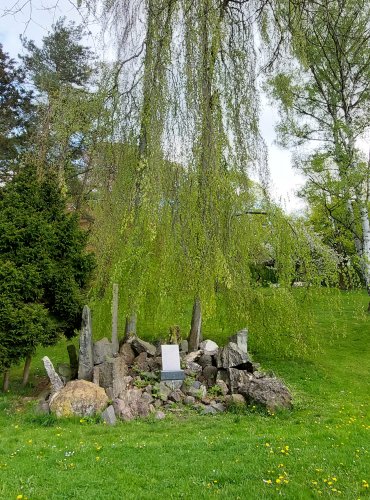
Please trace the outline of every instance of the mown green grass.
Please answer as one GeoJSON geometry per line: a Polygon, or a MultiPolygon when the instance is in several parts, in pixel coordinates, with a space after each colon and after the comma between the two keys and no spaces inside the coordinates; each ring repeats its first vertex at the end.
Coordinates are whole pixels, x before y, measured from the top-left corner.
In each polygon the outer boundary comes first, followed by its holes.
{"type": "MultiPolygon", "coordinates": [[[[270,368],[283,378],[293,391],[295,402],[293,411],[269,415],[251,406],[245,414],[230,413],[216,416],[171,416],[163,421],[150,420],[121,423],[113,428],[98,423],[75,420],[54,420],[49,417],[35,417],[32,411],[33,402],[24,402],[24,395],[7,394],[0,397],[0,499],[15,499],[19,494],[32,499],[138,499],[195,498],[266,499],[280,497],[299,499],[340,496],[346,499],[369,498],[370,466],[370,317],[364,312],[367,301],[366,295],[353,292],[341,295],[341,307],[332,312],[329,300],[316,304],[317,334],[322,340],[322,350],[305,361],[297,359],[259,358],[265,368],[270,368]]],[[[49,351],[52,361],[66,361],[65,345],[49,351]]],[[[33,383],[37,384],[37,375],[42,376],[40,360],[35,360],[33,383]]],[[[16,370],[12,377],[19,377],[20,372],[16,370]]]]}

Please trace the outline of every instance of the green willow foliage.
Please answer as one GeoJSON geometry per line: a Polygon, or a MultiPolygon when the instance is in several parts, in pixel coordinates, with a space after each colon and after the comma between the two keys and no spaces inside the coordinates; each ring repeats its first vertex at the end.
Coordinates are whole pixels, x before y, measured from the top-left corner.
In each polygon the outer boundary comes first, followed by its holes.
{"type": "Polygon", "coordinates": [[[266,181],[265,150],[258,131],[258,97],[256,87],[257,58],[253,38],[259,15],[254,3],[210,0],[148,0],[144,2],[105,2],[104,8],[107,19],[114,18],[121,60],[112,77],[112,115],[114,135],[110,144],[103,144],[96,158],[96,170],[101,176],[94,213],[96,220],[93,242],[99,265],[96,284],[95,311],[95,326],[99,328],[106,321],[112,281],[120,284],[120,314],[139,313],[139,326],[157,335],[165,335],[170,324],[179,323],[185,331],[189,327],[192,303],[196,297],[201,300],[205,331],[216,338],[217,332],[208,330],[210,325],[231,334],[235,328],[250,325],[255,348],[282,354],[302,353],[309,342],[309,303],[302,299],[310,293],[292,293],[291,284],[296,279],[303,280],[312,287],[335,281],[335,258],[319,242],[302,227],[289,221],[250,180],[250,170],[259,171],[263,187],[266,181]],[[276,288],[270,287],[267,279],[258,279],[256,269],[265,267],[265,261],[271,261],[276,288]],[[140,38],[139,20],[147,20],[144,39],[140,38]],[[256,215],[249,213],[257,206],[267,214],[256,215]]]}

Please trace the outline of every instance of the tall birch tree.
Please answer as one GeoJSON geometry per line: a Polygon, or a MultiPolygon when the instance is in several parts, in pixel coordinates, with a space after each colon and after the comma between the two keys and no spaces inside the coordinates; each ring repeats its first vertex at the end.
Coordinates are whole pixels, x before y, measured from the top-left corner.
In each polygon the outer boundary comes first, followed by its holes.
{"type": "Polygon", "coordinates": [[[292,9],[281,12],[281,18],[285,20],[292,39],[292,55],[295,59],[291,61],[290,71],[281,65],[272,82],[274,96],[279,100],[282,118],[279,128],[281,141],[285,144],[291,144],[301,147],[308,143],[311,148],[306,155],[302,155],[297,163],[308,178],[307,193],[316,192],[316,202],[319,198],[336,231],[350,231],[360,260],[363,279],[370,295],[370,237],[369,214],[369,163],[359,147],[359,142],[367,131],[370,118],[370,30],[369,22],[370,4],[365,0],[319,0],[302,4],[291,4],[292,9]]]}

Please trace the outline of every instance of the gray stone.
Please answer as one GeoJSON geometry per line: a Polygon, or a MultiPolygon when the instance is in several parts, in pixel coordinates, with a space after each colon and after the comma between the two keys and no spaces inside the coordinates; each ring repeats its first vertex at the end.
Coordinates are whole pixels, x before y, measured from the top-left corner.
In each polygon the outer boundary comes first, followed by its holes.
{"type": "Polygon", "coordinates": [[[63,382],[65,384],[72,379],[72,371],[70,365],[66,363],[59,363],[57,366],[56,370],[63,382]]]}
{"type": "Polygon", "coordinates": [[[162,411],[158,411],[155,413],[155,417],[157,420],[161,420],[165,419],[166,416],[164,412],[162,411]]]}
{"type": "Polygon", "coordinates": [[[227,405],[234,404],[241,405],[245,405],[246,402],[244,397],[240,394],[233,394],[225,396],[225,404],[227,405]]]}
{"type": "Polygon", "coordinates": [[[118,357],[116,358],[112,358],[103,363],[99,367],[99,385],[104,388],[112,387],[113,393],[113,398],[120,397],[122,393],[126,391],[128,383],[133,379],[128,376],[128,368],[123,358],[118,357]]]}
{"type": "Polygon", "coordinates": [[[222,348],[218,350],[217,363],[217,367],[226,369],[235,367],[247,363],[249,360],[247,354],[240,349],[237,344],[233,343],[229,343],[229,344],[222,348]]]}
{"type": "Polygon", "coordinates": [[[138,354],[145,352],[149,355],[154,357],[155,356],[156,356],[157,351],[155,346],[141,339],[136,336],[132,336],[128,341],[131,345],[134,351],[138,354]]]}
{"type": "Polygon", "coordinates": [[[160,382],[163,383],[172,391],[181,389],[181,388],[183,384],[183,380],[166,380],[168,381],[164,381],[160,382]]]}
{"type": "Polygon", "coordinates": [[[93,376],[93,345],[92,334],[91,317],[90,308],[85,305],[83,309],[82,318],[81,332],[80,334],[79,351],[78,379],[82,379],[84,380],[91,381],[93,376]]]}
{"type": "Polygon", "coordinates": [[[93,383],[97,385],[100,385],[99,380],[100,382],[100,372],[99,365],[95,365],[93,371],[93,383]]]}
{"type": "Polygon", "coordinates": [[[128,375],[128,367],[123,358],[119,357],[114,359],[113,364],[113,394],[114,398],[121,397],[122,395],[127,389],[133,378],[128,375]]]}
{"type": "Polygon", "coordinates": [[[217,385],[220,389],[223,396],[227,395],[229,391],[229,389],[226,383],[221,379],[215,381],[217,385]]]}
{"type": "Polygon", "coordinates": [[[124,420],[131,420],[140,417],[145,417],[149,415],[150,411],[150,404],[142,396],[142,391],[136,388],[132,388],[127,390],[124,394],[122,398],[117,398],[114,402],[115,411],[116,415],[120,418],[124,420]]]}
{"type": "Polygon", "coordinates": [[[202,374],[202,378],[207,387],[209,388],[215,385],[218,369],[214,366],[206,366],[203,370],[202,374]]]}
{"type": "Polygon", "coordinates": [[[225,412],[226,410],[226,406],[219,402],[213,401],[209,404],[218,412],[225,412]]]}
{"type": "Polygon", "coordinates": [[[143,372],[148,372],[150,369],[148,362],[148,356],[147,352],[141,352],[135,359],[133,365],[138,371],[143,372]]]}
{"type": "Polygon", "coordinates": [[[208,354],[203,354],[199,359],[197,362],[203,369],[207,366],[211,366],[212,364],[212,356],[208,354]]]}
{"type": "Polygon", "coordinates": [[[246,328],[241,330],[234,335],[229,338],[230,343],[235,343],[239,348],[240,350],[246,354],[247,354],[248,350],[247,351],[248,335],[248,329],[246,328]]]}
{"type": "Polygon", "coordinates": [[[222,369],[218,368],[218,371],[216,379],[216,383],[219,384],[220,381],[223,381],[228,387],[230,383],[228,372],[226,369],[222,369]]]}
{"type": "Polygon", "coordinates": [[[125,330],[124,339],[126,340],[133,336],[136,336],[137,328],[137,317],[136,313],[132,313],[131,315],[127,316],[126,317],[125,330]]]}
{"type": "Polygon", "coordinates": [[[188,353],[189,348],[188,341],[186,340],[182,340],[179,345],[179,347],[180,351],[184,353],[188,353]]]}
{"type": "Polygon", "coordinates": [[[36,414],[41,415],[49,414],[50,413],[50,409],[49,404],[47,401],[39,401],[39,402],[35,408],[35,410],[36,414]]]}
{"type": "Polygon", "coordinates": [[[189,395],[184,398],[184,404],[187,405],[193,405],[195,402],[195,398],[196,397],[192,396],[189,395]]]}
{"type": "Polygon", "coordinates": [[[113,356],[113,346],[111,342],[106,338],[102,338],[102,339],[98,341],[93,344],[93,353],[94,365],[97,365],[102,363],[109,359],[113,356]]]}
{"type": "Polygon", "coordinates": [[[195,362],[203,355],[203,351],[201,350],[197,350],[199,351],[195,351],[188,354],[184,357],[184,363],[186,364],[191,362],[195,362]]]}
{"type": "Polygon", "coordinates": [[[161,382],[160,383],[155,385],[153,389],[158,394],[158,398],[162,400],[163,401],[167,401],[168,399],[168,397],[172,391],[172,389],[165,384],[167,383],[161,382]]]}
{"type": "Polygon", "coordinates": [[[121,347],[119,352],[120,356],[121,357],[122,357],[128,366],[132,365],[133,362],[136,356],[130,344],[126,342],[121,347]]]}
{"type": "Polygon", "coordinates": [[[207,392],[206,386],[202,385],[199,388],[191,387],[187,390],[187,394],[196,398],[200,400],[206,396],[207,392]]]}
{"type": "Polygon", "coordinates": [[[116,416],[114,411],[114,407],[111,405],[110,405],[102,412],[101,417],[104,422],[109,425],[115,425],[116,423],[116,416]]]}
{"type": "Polygon", "coordinates": [[[289,391],[282,381],[274,377],[265,376],[267,377],[259,378],[251,377],[245,384],[239,387],[239,392],[249,401],[263,405],[268,409],[274,411],[279,408],[291,408],[292,404],[292,398],[289,391]]]}
{"type": "Polygon", "coordinates": [[[239,392],[239,388],[240,386],[248,383],[252,376],[253,375],[244,370],[239,370],[235,368],[230,368],[228,371],[230,383],[229,385],[231,393],[237,393],[239,392]]]}
{"type": "Polygon", "coordinates": [[[175,390],[170,393],[168,397],[169,400],[177,403],[181,402],[184,396],[184,394],[179,390],[175,390]]]}
{"type": "Polygon", "coordinates": [[[201,341],[200,347],[204,352],[204,353],[209,355],[213,355],[217,354],[219,348],[217,344],[214,341],[210,340],[206,340],[202,342],[201,341]]]}
{"type": "Polygon", "coordinates": [[[162,366],[162,357],[160,356],[153,357],[151,357],[147,358],[147,360],[149,368],[152,372],[161,370],[162,366]]]}
{"type": "Polygon", "coordinates": [[[207,407],[206,405],[202,411],[202,414],[206,415],[207,414],[217,414],[218,412],[213,406],[207,405],[207,407]]]}
{"type": "Polygon", "coordinates": [[[161,407],[163,403],[162,400],[158,399],[155,399],[154,403],[153,404],[155,408],[161,407]]]}
{"type": "Polygon", "coordinates": [[[107,387],[109,388],[105,388],[105,391],[109,401],[113,401],[114,399],[113,392],[113,388],[111,387],[107,387]]]}
{"type": "Polygon", "coordinates": [[[42,359],[44,364],[45,369],[49,378],[52,388],[52,392],[55,393],[61,390],[64,386],[64,385],[61,379],[55,370],[52,363],[48,357],[44,356],[42,359]]]}
{"type": "Polygon", "coordinates": [[[154,401],[154,399],[152,395],[145,391],[145,392],[142,393],[142,399],[143,401],[149,403],[147,404],[152,404],[154,401]]]}
{"type": "Polygon", "coordinates": [[[113,358],[111,359],[106,361],[100,365],[99,366],[99,385],[104,388],[113,387],[113,366],[114,360],[113,358]]]}
{"type": "Polygon", "coordinates": [[[188,362],[187,361],[185,370],[184,370],[186,375],[196,375],[201,373],[202,372],[202,368],[198,363],[192,362],[188,362]]]}
{"type": "Polygon", "coordinates": [[[202,385],[200,381],[196,380],[196,382],[195,380],[191,386],[192,387],[196,389],[199,389],[201,386],[202,385]]]}

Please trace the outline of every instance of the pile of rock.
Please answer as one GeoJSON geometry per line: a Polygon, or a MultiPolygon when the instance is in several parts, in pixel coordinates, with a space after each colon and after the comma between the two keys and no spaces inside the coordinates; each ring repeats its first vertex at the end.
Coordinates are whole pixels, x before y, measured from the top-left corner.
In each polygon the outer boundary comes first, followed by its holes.
{"type": "Polygon", "coordinates": [[[119,352],[115,352],[114,344],[105,338],[93,343],[89,315],[89,311],[84,311],[84,321],[81,333],[78,372],[79,380],[65,381],[54,370],[48,358],[43,359],[52,385],[52,392],[49,402],[50,410],[59,416],[77,415],[88,416],[102,412],[102,418],[112,425],[116,419],[128,420],[153,414],[158,418],[163,418],[168,411],[181,411],[181,408],[190,407],[204,414],[213,414],[225,411],[229,404],[251,402],[263,405],[272,410],[291,407],[291,395],[283,383],[278,379],[261,371],[259,365],[253,362],[248,354],[247,345],[247,330],[242,330],[228,340],[227,345],[220,347],[211,340],[200,342],[198,350],[189,353],[186,340],[180,343],[181,364],[185,374],[185,381],[160,381],[162,364],[160,344],[153,345],[134,335],[120,346],[119,352]]]}

